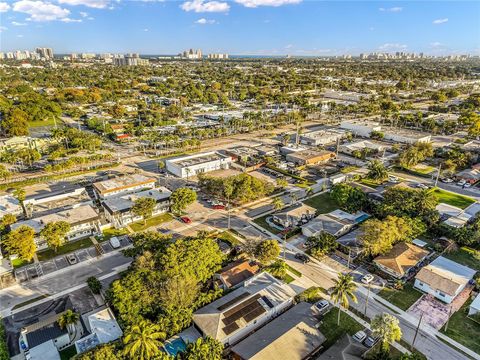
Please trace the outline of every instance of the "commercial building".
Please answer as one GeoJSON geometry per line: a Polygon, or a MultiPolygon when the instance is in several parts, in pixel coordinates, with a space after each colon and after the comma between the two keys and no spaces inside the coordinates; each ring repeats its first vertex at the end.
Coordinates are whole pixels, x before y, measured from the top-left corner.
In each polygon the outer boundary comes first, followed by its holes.
{"type": "Polygon", "coordinates": [[[398,279],[405,277],[409,272],[412,269],[425,259],[429,255],[429,251],[423,249],[415,245],[404,242],[401,242],[394,245],[392,249],[387,253],[376,257],[373,261],[381,270],[398,279]]]}
{"type": "Polygon", "coordinates": [[[313,150],[306,150],[302,151],[286,154],[286,160],[294,163],[298,165],[312,165],[327,162],[332,159],[336,156],[334,152],[322,150],[321,151],[313,150]]]}
{"type": "Polygon", "coordinates": [[[209,336],[228,346],[234,345],[249,334],[277,316],[292,305],[295,294],[292,288],[266,272],[262,272],[246,281],[243,286],[198,310],[192,315],[195,328],[199,331],[202,336],[209,336]]]}
{"type": "Polygon", "coordinates": [[[105,199],[110,197],[123,195],[136,192],[147,189],[155,188],[156,179],[139,174],[132,174],[124,176],[98,182],[93,184],[93,189],[96,197],[100,199],[105,199]]]}
{"type": "Polygon", "coordinates": [[[318,329],[318,322],[314,305],[305,302],[301,302],[288,310],[232,348],[233,358],[244,360],[268,360],[280,358],[291,360],[301,360],[309,358],[319,350],[326,339],[324,335],[318,329]]]}
{"type": "Polygon", "coordinates": [[[184,178],[215,170],[228,169],[232,161],[232,157],[216,152],[209,152],[205,153],[184,156],[173,159],[165,160],[165,166],[166,170],[178,177],[184,178]]]}
{"type": "Polygon", "coordinates": [[[170,200],[171,192],[164,187],[158,187],[160,188],[150,189],[131,194],[115,197],[110,197],[101,202],[105,212],[105,218],[116,228],[122,228],[133,222],[142,220],[144,218],[135,214],[132,210],[135,204],[135,201],[140,198],[149,198],[154,200],[156,204],[151,215],[154,216],[167,212],[170,207],[170,200]]]}
{"type": "Polygon", "coordinates": [[[40,250],[47,247],[46,241],[39,236],[42,229],[49,223],[61,221],[64,221],[70,224],[70,230],[66,236],[66,241],[72,241],[91,236],[100,232],[100,219],[99,215],[91,205],[83,205],[75,208],[64,210],[59,212],[21,221],[11,225],[11,229],[14,230],[24,225],[31,227],[35,232],[36,236],[35,241],[38,249],[40,250]]]}
{"type": "Polygon", "coordinates": [[[386,150],[387,148],[386,146],[374,142],[369,140],[362,140],[351,143],[345,144],[340,145],[339,150],[341,152],[350,155],[352,155],[358,152],[380,153],[386,150]]]}
{"type": "Polygon", "coordinates": [[[353,120],[351,121],[344,121],[340,123],[340,128],[348,131],[355,135],[363,137],[369,137],[373,131],[381,131],[381,127],[378,122],[359,120],[353,120]]]}
{"type": "Polygon", "coordinates": [[[336,142],[342,138],[346,133],[342,131],[328,130],[317,130],[315,131],[308,132],[300,136],[300,143],[307,145],[313,146],[317,146],[329,144],[336,142]]]}
{"type": "Polygon", "coordinates": [[[384,131],[384,139],[400,143],[409,144],[413,144],[421,142],[423,143],[427,143],[431,141],[431,134],[426,133],[417,131],[410,130],[404,129],[397,128],[393,129],[389,129],[384,131]]]}
{"type": "Polygon", "coordinates": [[[208,54],[207,58],[210,59],[217,59],[224,60],[229,59],[229,55],[225,53],[210,53],[212,54],[208,54]]]}
{"type": "Polygon", "coordinates": [[[421,269],[416,276],[414,286],[415,287],[439,299],[448,304],[452,302],[455,298],[465,287],[474,276],[477,271],[465,266],[444,257],[440,256],[429,264],[421,269]]]}

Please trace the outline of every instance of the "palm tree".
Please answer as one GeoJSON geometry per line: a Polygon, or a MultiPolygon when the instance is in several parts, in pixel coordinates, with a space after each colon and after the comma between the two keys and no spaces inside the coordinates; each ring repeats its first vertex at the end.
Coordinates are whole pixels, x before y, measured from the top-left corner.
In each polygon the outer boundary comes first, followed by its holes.
{"type": "Polygon", "coordinates": [[[279,197],[275,197],[272,202],[273,208],[277,211],[283,208],[284,206],[284,204],[281,198],[279,197]]]}
{"type": "Polygon", "coordinates": [[[165,332],[161,331],[159,325],[151,323],[145,320],[143,320],[127,329],[126,334],[123,339],[124,345],[125,345],[124,352],[130,359],[146,360],[150,359],[160,353],[160,348],[162,345],[161,339],[162,341],[166,336],[165,332]]]}
{"type": "Polygon", "coordinates": [[[273,275],[278,278],[283,279],[287,273],[288,266],[287,265],[285,261],[281,260],[277,260],[271,264],[268,268],[268,271],[273,275]]]}
{"type": "Polygon", "coordinates": [[[70,334],[74,333],[75,329],[75,326],[79,320],[80,316],[79,314],[70,309],[69,309],[63,313],[59,318],[58,320],[58,324],[62,329],[66,327],[69,333],[70,334]]]}
{"type": "Polygon", "coordinates": [[[352,276],[348,274],[339,274],[338,280],[335,280],[335,285],[333,291],[331,295],[332,300],[335,304],[339,305],[338,314],[338,326],[340,322],[340,317],[341,307],[348,309],[349,305],[349,297],[356,303],[357,299],[354,293],[357,287],[353,280],[352,276]]]}

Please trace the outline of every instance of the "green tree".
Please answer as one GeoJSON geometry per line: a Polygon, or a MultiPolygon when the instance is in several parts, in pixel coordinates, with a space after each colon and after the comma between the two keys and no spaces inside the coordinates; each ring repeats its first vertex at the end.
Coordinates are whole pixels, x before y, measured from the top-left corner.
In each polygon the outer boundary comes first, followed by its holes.
{"type": "Polygon", "coordinates": [[[132,211],[135,215],[143,218],[144,225],[146,224],[146,220],[151,217],[156,205],[156,201],[152,198],[146,197],[140,197],[135,200],[132,209],[132,211]]]}
{"type": "Polygon", "coordinates": [[[343,209],[349,212],[356,212],[362,209],[366,202],[366,195],[359,189],[347,184],[343,183],[334,185],[330,193],[330,197],[343,209]]]}
{"type": "Polygon", "coordinates": [[[275,211],[277,211],[283,208],[285,205],[281,198],[280,197],[276,197],[272,200],[272,204],[275,211]]]}
{"type": "Polygon", "coordinates": [[[40,232],[40,237],[44,238],[50,248],[54,249],[55,253],[58,249],[58,248],[64,244],[66,240],[65,238],[68,232],[70,231],[71,227],[69,223],[64,221],[58,221],[56,222],[47,223],[44,228],[40,232]]]}
{"type": "Polygon", "coordinates": [[[142,360],[148,360],[153,358],[160,353],[160,348],[162,345],[162,340],[164,340],[166,336],[165,332],[161,331],[160,326],[144,320],[136,324],[132,325],[125,331],[125,335],[123,339],[123,342],[125,346],[124,351],[124,355],[131,359],[142,360]]]}
{"type": "Polygon", "coordinates": [[[75,331],[75,327],[78,322],[80,318],[79,314],[70,309],[67,309],[58,319],[58,325],[59,325],[61,329],[66,328],[67,328],[69,334],[73,334],[75,331]]]}
{"type": "Polygon", "coordinates": [[[376,315],[372,320],[371,325],[372,331],[375,336],[379,337],[382,344],[382,348],[384,351],[388,351],[390,343],[400,340],[402,336],[402,332],[399,324],[399,320],[394,316],[386,313],[376,315]]]}
{"type": "Polygon", "coordinates": [[[381,161],[377,160],[372,160],[368,165],[368,169],[369,171],[367,175],[370,178],[375,180],[382,181],[386,180],[388,177],[388,172],[387,170],[381,161]]]}
{"type": "Polygon", "coordinates": [[[4,133],[7,137],[20,136],[24,136],[29,134],[28,127],[28,114],[19,108],[14,108],[14,109],[5,114],[1,122],[1,126],[4,133]]]}
{"type": "Polygon", "coordinates": [[[8,233],[3,240],[3,244],[10,255],[16,254],[22,259],[27,261],[31,261],[37,249],[35,243],[34,239],[35,231],[30,226],[23,225],[8,233]]]}
{"type": "Polygon", "coordinates": [[[0,164],[0,178],[4,180],[4,181],[11,177],[11,172],[4,166],[6,165],[0,164]]]}
{"type": "Polygon", "coordinates": [[[75,356],[74,360],[123,360],[124,358],[122,353],[117,348],[116,344],[112,343],[102,345],[98,346],[91,350],[81,354],[75,356]]]}
{"type": "Polygon", "coordinates": [[[338,313],[338,318],[337,325],[341,324],[340,323],[340,319],[341,307],[348,309],[349,305],[349,298],[356,303],[357,299],[354,293],[357,287],[354,281],[352,276],[348,274],[344,274],[340,273],[337,280],[335,282],[331,296],[332,301],[339,306],[338,313]]]}
{"type": "Polygon", "coordinates": [[[266,264],[272,261],[278,257],[280,253],[280,247],[277,241],[272,239],[273,240],[267,240],[260,242],[257,246],[255,255],[258,260],[262,263],[266,264]]]}
{"type": "Polygon", "coordinates": [[[337,249],[338,245],[335,237],[327,232],[322,232],[318,235],[307,239],[307,243],[310,247],[310,251],[313,256],[320,258],[327,254],[332,252],[337,249]]]}
{"type": "Polygon", "coordinates": [[[197,194],[194,190],[186,188],[177,188],[172,194],[170,199],[171,203],[171,209],[173,212],[178,214],[183,212],[187,207],[187,206],[191,204],[197,200],[197,194]]]}
{"type": "Polygon", "coordinates": [[[9,360],[10,358],[7,342],[6,333],[3,320],[4,319],[0,318],[0,360],[9,360]]]}
{"type": "Polygon", "coordinates": [[[102,290],[102,285],[101,283],[96,277],[92,276],[87,279],[87,284],[92,293],[96,294],[100,294],[101,288],[102,290]]]}
{"type": "Polygon", "coordinates": [[[17,222],[17,219],[15,215],[8,213],[10,214],[5,214],[2,218],[0,222],[0,234],[6,232],[9,226],[17,222]]]}
{"type": "Polygon", "coordinates": [[[200,289],[197,281],[192,277],[177,277],[179,276],[167,279],[161,284],[159,296],[163,308],[170,309],[187,309],[191,308],[198,296],[200,289]]]}
{"type": "Polygon", "coordinates": [[[280,189],[285,189],[288,185],[288,181],[286,179],[280,178],[276,180],[276,183],[277,187],[282,188],[280,189]]]}
{"type": "Polygon", "coordinates": [[[267,271],[276,277],[280,279],[284,279],[287,274],[288,265],[287,265],[285,261],[278,259],[271,264],[267,267],[267,271]]]}
{"type": "Polygon", "coordinates": [[[184,360],[223,360],[223,351],[224,347],[222,343],[208,336],[206,337],[197,339],[197,341],[188,345],[186,351],[180,356],[184,360]]]}

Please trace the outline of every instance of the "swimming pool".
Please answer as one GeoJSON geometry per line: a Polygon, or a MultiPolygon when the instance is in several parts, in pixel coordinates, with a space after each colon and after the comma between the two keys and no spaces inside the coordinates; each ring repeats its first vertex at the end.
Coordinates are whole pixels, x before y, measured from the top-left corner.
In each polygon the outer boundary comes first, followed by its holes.
{"type": "Polygon", "coordinates": [[[367,214],[363,214],[361,215],[356,218],[355,217],[355,222],[358,224],[364,221],[370,217],[371,216],[367,214]]]}
{"type": "Polygon", "coordinates": [[[187,346],[185,342],[184,342],[182,338],[179,337],[171,340],[168,340],[164,345],[164,347],[168,354],[175,356],[179,353],[185,351],[187,346]]]}

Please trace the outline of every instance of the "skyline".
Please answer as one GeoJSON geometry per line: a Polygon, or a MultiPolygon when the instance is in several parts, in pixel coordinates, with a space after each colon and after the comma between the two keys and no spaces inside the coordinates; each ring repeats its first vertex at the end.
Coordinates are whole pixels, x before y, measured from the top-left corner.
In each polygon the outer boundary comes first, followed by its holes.
{"type": "Polygon", "coordinates": [[[220,52],[234,55],[315,56],[355,55],[372,52],[422,52],[428,55],[470,54],[480,55],[480,45],[480,4],[476,2],[451,2],[367,1],[341,2],[337,1],[263,0],[207,1],[203,0],[175,1],[141,0],[136,1],[114,0],[13,0],[0,2],[0,51],[32,49],[38,46],[52,47],[56,53],[87,52],[108,52],[121,53],[136,52],[144,54],[176,54],[188,48],[201,48],[205,53],[220,52]]]}

